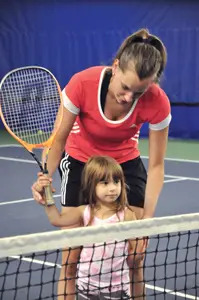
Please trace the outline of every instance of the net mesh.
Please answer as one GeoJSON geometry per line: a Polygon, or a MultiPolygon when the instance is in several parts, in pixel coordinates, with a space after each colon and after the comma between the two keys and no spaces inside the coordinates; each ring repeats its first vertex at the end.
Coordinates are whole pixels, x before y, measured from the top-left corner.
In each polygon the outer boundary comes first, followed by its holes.
{"type": "Polygon", "coordinates": [[[26,67],[28,68],[17,69],[8,74],[3,80],[0,87],[0,100],[1,110],[7,125],[15,135],[24,141],[30,144],[41,144],[47,140],[48,140],[53,130],[53,126],[57,115],[60,104],[60,97],[57,84],[52,74],[48,70],[38,67],[26,67]]]}
{"type": "Polygon", "coordinates": [[[178,299],[199,299],[199,214],[184,215],[120,223],[103,226],[96,226],[63,230],[0,239],[0,299],[77,299],[178,299]],[[137,251],[138,247],[133,252],[129,251],[129,239],[133,240],[138,245],[140,241],[148,241],[147,250],[142,253],[137,251]],[[72,293],[68,288],[74,277],[76,287],[74,293],[76,298],[70,298],[72,293]],[[61,261],[62,251],[66,251],[66,259],[63,267],[61,261]],[[58,290],[58,282],[62,282],[63,291],[58,290]],[[60,277],[61,266],[64,271],[64,277],[60,277]],[[140,278],[136,274],[143,274],[143,280],[139,282],[140,278]],[[68,250],[62,250],[67,244],[68,250]]]}

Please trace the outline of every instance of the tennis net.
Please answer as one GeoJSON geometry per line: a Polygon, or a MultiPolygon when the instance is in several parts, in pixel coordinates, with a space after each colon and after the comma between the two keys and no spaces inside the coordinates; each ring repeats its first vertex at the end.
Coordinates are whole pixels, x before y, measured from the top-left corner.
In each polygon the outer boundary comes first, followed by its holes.
{"type": "MultiPolygon", "coordinates": [[[[59,230],[36,234],[31,234],[0,239],[0,300],[70,299],[69,295],[59,299],[57,288],[61,266],[61,254],[64,248],[69,247],[65,268],[71,263],[69,258],[75,248],[79,249],[86,259],[78,258],[75,279],[78,286],[75,293],[76,299],[145,299],[143,295],[146,294],[146,299],[199,299],[199,213],[190,214],[118,223],[108,225],[59,230]],[[144,286],[143,292],[139,297],[134,295],[133,285],[139,284],[131,274],[135,274],[140,265],[136,263],[135,257],[138,253],[129,254],[129,239],[134,240],[149,241],[147,249],[143,254],[144,258],[142,269],[144,276],[143,282],[144,286]],[[116,264],[123,258],[122,268],[118,270],[116,264]],[[117,279],[113,283],[112,279],[116,275],[117,279]],[[120,291],[125,289],[125,295],[120,291]],[[129,261],[134,263],[125,263],[132,257],[129,261]]],[[[70,281],[65,280],[65,284],[70,281]]]]}

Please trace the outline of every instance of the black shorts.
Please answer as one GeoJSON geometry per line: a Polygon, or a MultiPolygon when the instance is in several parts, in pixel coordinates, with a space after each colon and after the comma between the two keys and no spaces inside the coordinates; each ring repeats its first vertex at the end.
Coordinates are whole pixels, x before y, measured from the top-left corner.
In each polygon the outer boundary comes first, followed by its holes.
{"type": "MultiPolygon", "coordinates": [[[[62,206],[73,206],[75,207],[80,205],[79,199],[79,195],[81,180],[81,174],[85,163],[77,160],[66,154],[62,159],[60,163],[60,171],[62,179],[61,192],[61,202],[62,206]]],[[[133,206],[142,207],[144,206],[145,189],[146,185],[147,175],[145,168],[142,161],[140,157],[126,162],[121,164],[125,176],[125,180],[128,186],[127,193],[128,199],[128,203],[133,206]]]]}

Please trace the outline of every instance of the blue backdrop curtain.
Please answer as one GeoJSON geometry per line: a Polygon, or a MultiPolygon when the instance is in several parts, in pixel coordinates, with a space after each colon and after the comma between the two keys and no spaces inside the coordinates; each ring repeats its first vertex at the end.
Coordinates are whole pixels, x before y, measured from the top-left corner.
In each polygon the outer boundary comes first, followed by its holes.
{"type": "MultiPolygon", "coordinates": [[[[63,88],[71,76],[76,72],[93,65],[104,64],[111,64],[114,55],[123,39],[128,35],[142,27],[146,27],[154,34],[158,35],[166,45],[168,53],[168,62],[163,79],[161,84],[171,101],[173,118],[170,129],[170,136],[182,138],[194,138],[199,139],[199,127],[198,123],[199,105],[199,1],[158,0],[126,1],[113,1],[103,0],[99,1],[35,0],[0,0],[0,79],[9,71],[14,68],[29,65],[37,65],[45,67],[51,70],[57,78],[63,88]]],[[[141,133],[144,137],[148,134],[148,129],[145,125],[141,133]]]]}

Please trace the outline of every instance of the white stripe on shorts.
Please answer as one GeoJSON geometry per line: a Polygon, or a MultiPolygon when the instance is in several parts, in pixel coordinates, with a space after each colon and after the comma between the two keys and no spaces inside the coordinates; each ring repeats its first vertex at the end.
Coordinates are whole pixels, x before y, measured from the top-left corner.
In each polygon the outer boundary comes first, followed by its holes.
{"type": "Polygon", "coordinates": [[[69,155],[66,153],[65,157],[61,160],[60,164],[60,168],[62,173],[61,192],[61,204],[65,206],[66,204],[66,192],[67,188],[66,188],[68,180],[69,174],[69,168],[70,162],[68,160],[69,155]]]}

